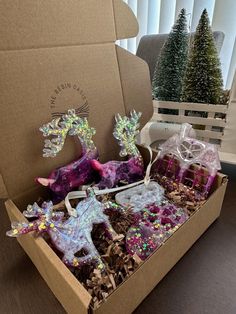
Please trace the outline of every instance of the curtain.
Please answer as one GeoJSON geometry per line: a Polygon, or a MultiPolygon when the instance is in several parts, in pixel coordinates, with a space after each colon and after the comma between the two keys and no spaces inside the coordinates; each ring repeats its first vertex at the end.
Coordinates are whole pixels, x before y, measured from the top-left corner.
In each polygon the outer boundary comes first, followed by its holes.
{"type": "Polygon", "coordinates": [[[187,15],[189,29],[191,32],[195,30],[202,12],[205,7],[207,9],[212,28],[213,30],[222,31],[225,35],[224,43],[220,54],[220,58],[225,88],[230,88],[232,83],[233,78],[236,67],[236,20],[235,16],[236,8],[236,0],[122,0],[130,6],[137,18],[139,23],[139,33],[136,38],[122,40],[117,43],[124,48],[135,54],[141,37],[148,34],[169,33],[181,9],[185,7],[187,15]]]}

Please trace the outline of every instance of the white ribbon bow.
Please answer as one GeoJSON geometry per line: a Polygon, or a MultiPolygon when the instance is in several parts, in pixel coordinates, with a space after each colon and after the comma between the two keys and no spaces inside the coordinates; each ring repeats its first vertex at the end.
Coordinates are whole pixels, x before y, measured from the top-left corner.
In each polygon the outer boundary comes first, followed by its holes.
{"type": "MultiPolygon", "coordinates": [[[[157,161],[158,157],[158,154],[152,162],[153,154],[152,150],[150,146],[145,146],[148,150],[150,154],[150,161],[147,167],[145,177],[144,179],[134,183],[125,185],[121,187],[106,189],[101,190],[94,188],[94,191],[96,195],[100,195],[112,193],[124,190],[130,188],[134,187],[143,183],[144,183],[147,187],[151,180],[150,174],[153,164],[157,161]]],[[[65,200],[65,205],[70,216],[72,216],[76,217],[77,215],[76,209],[75,209],[71,206],[70,201],[71,199],[86,198],[87,194],[86,195],[86,191],[82,190],[83,191],[77,191],[69,192],[66,197],[65,200]]]]}

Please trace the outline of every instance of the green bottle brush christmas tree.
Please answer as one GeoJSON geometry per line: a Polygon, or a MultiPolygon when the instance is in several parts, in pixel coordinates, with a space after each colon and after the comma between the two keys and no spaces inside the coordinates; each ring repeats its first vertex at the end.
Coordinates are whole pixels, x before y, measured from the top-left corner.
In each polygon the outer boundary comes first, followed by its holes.
{"type": "MultiPolygon", "coordinates": [[[[155,99],[167,101],[180,101],[181,94],[182,90],[182,82],[185,71],[187,61],[188,47],[189,38],[187,29],[187,25],[186,14],[185,9],[182,9],[167,39],[162,49],[157,63],[155,68],[153,80],[152,84],[153,96],[155,99]]],[[[172,114],[174,110],[168,110],[166,111],[171,111],[172,114]]]]}
{"type": "Polygon", "coordinates": [[[214,40],[214,39],[206,9],[204,9],[195,33],[187,65],[186,72],[183,84],[182,101],[187,102],[204,103],[215,104],[220,103],[222,96],[222,75],[220,67],[220,63],[214,40]]]}

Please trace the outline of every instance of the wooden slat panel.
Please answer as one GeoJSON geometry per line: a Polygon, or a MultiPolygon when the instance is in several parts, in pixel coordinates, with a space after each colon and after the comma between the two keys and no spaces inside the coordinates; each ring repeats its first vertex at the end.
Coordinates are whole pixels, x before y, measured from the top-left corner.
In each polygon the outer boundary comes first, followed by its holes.
{"type": "MultiPolygon", "coordinates": [[[[215,116],[215,112],[209,112],[207,117],[209,118],[213,118],[214,120],[215,116]]],[[[206,131],[211,131],[212,127],[213,126],[206,125],[205,128],[206,131]]],[[[209,142],[209,137],[206,136],[204,139],[206,142],[209,142]]]]}
{"type": "Polygon", "coordinates": [[[179,116],[184,116],[185,114],[185,110],[181,109],[179,109],[179,116]]]}
{"type": "Polygon", "coordinates": [[[223,135],[223,132],[208,131],[206,130],[195,130],[197,136],[200,137],[207,137],[213,139],[222,139],[223,135]]]}
{"type": "Polygon", "coordinates": [[[211,104],[191,103],[181,103],[177,102],[161,101],[157,101],[155,100],[153,101],[154,109],[162,108],[169,109],[180,109],[184,110],[201,111],[222,113],[226,113],[228,108],[226,105],[215,105],[211,104]]]}
{"type": "Polygon", "coordinates": [[[226,123],[225,120],[221,119],[205,118],[200,117],[182,116],[174,115],[162,114],[154,113],[153,117],[152,119],[156,121],[162,121],[180,123],[187,123],[204,125],[208,125],[221,127],[225,127],[226,123]]]}

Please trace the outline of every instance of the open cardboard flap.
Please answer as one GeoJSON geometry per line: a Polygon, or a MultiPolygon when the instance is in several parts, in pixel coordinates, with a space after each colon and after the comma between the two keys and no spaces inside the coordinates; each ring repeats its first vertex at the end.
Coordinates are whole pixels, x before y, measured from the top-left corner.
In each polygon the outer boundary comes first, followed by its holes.
{"type": "MultiPolygon", "coordinates": [[[[32,199],[36,200],[37,194],[30,192],[34,186],[34,177],[39,176],[47,176],[52,169],[65,164],[76,158],[80,154],[78,142],[68,137],[65,147],[55,159],[42,158],[43,137],[38,127],[74,107],[81,116],[87,116],[91,126],[96,127],[97,133],[94,139],[103,161],[113,158],[118,158],[118,146],[112,135],[115,113],[128,114],[131,109],[142,112],[141,127],[149,121],[153,112],[150,80],[148,66],[140,59],[115,45],[115,40],[136,36],[138,28],[136,19],[129,7],[121,0],[0,0],[0,91],[0,149],[0,195],[26,200],[24,194],[29,194],[32,199]]],[[[115,290],[95,313],[131,313],[134,309],[183,255],[214,220],[219,216],[226,185],[221,184],[224,176],[217,175],[216,190],[202,208],[186,223],[127,280],[115,290]]],[[[88,308],[91,299],[90,295],[42,238],[34,238],[33,234],[28,234],[18,240],[67,312],[84,314],[93,311],[88,308]]],[[[7,200],[6,205],[11,221],[22,221],[24,217],[12,200],[7,200]]],[[[147,159],[147,150],[141,148],[144,159],[147,159]]]]}
{"type": "Polygon", "coordinates": [[[138,29],[137,21],[130,8],[121,0],[33,0],[16,1],[1,0],[0,5],[0,74],[0,126],[1,130],[0,171],[2,176],[0,182],[4,182],[6,189],[2,186],[0,191],[4,197],[7,191],[9,197],[15,197],[33,188],[35,176],[47,176],[52,169],[64,165],[79,156],[80,152],[78,143],[72,138],[68,139],[62,152],[54,159],[41,157],[44,141],[42,134],[38,129],[43,124],[72,108],[76,109],[81,116],[87,116],[91,126],[95,127],[97,131],[94,139],[100,153],[100,157],[102,161],[118,157],[118,151],[119,147],[112,135],[115,113],[128,114],[131,109],[142,112],[141,127],[151,118],[153,110],[151,94],[151,87],[148,68],[144,61],[115,45],[115,40],[136,36],[138,29]]]}

